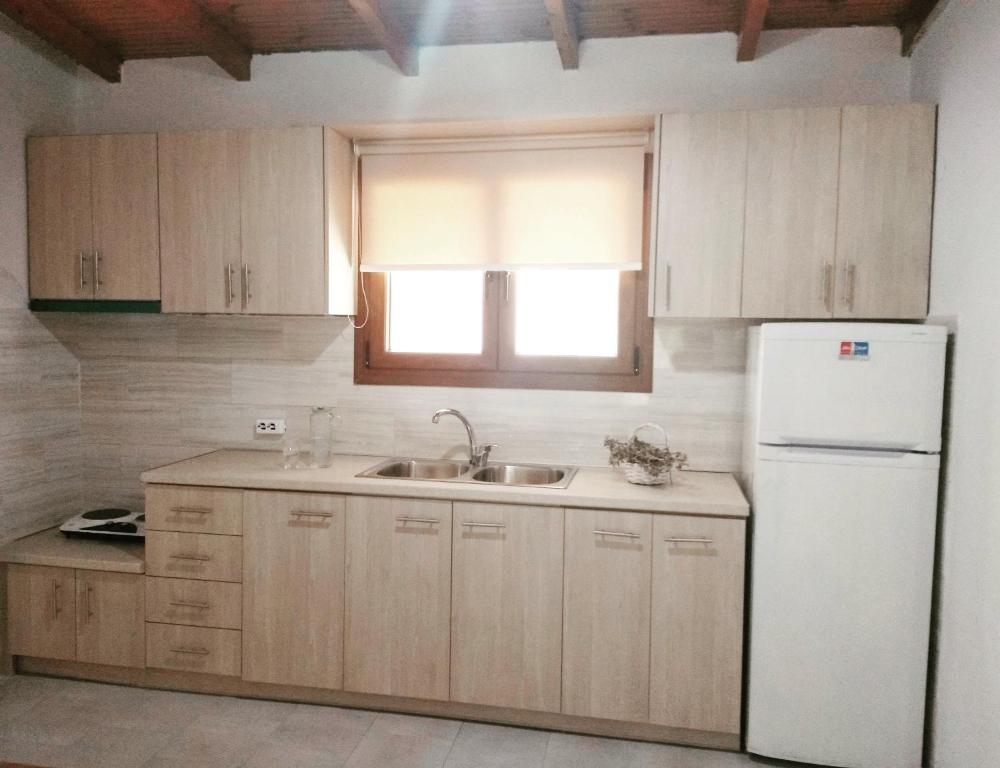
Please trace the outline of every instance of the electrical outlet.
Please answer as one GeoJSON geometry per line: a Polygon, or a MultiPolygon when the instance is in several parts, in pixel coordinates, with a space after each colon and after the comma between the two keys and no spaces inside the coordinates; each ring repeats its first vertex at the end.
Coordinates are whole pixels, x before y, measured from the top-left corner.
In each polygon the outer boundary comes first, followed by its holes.
{"type": "Polygon", "coordinates": [[[281,418],[258,418],[255,422],[255,433],[259,435],[283,435],[286,431],[286,426],[285,419],[281,418]]]}

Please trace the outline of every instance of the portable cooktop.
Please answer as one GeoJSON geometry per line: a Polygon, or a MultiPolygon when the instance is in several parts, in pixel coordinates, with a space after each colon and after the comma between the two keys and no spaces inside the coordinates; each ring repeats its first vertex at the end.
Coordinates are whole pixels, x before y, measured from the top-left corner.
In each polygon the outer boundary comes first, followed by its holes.
{"type": "Polygon", "coordinates": [[[144,540],[145,514],[119,508],[102,508],[85,512],[66,521],[59,529],[69,537],[100,538],[112,540],[144,540]]]}

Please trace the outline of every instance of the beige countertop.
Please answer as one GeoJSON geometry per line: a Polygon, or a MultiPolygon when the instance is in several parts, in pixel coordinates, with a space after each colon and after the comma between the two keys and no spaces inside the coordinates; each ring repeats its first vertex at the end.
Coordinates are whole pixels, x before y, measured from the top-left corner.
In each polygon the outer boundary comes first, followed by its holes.
{"type": "Polygon", "coordinates": [[[147,483],[335,493],[359,495],[589,508],[745,518],[749,513],[748,503],[731,473],[675,471],[673,486],[649,487],[630,484],[616,471],[609,468],[582,467],[567,489],[484,485],[473,483],[371,478],[357,478],[357,474],[383,461],[385,457],[345,455],[336,455],[330,468],[283,469],[281,453],[270,451],[240,450],[221,450],[143,472],[140,478],[147,483]]]}
{"type": "Polygon", "coordinates": [[[140,574],[145,571],[144,548],[142,542],[122,543],[101,540],[83,539],[66,537],[56,528],[52,528],[14,541],[0,548],[0,562],[140,574]]]}

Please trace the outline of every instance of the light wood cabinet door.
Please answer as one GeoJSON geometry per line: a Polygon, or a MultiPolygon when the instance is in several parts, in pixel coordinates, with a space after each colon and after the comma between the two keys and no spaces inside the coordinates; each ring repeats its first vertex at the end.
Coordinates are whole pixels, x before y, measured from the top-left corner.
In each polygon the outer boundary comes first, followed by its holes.
{"type": "Polygon", "coordinates": [[[929,104],[903,104],[880,106],[848,106],[843,111],[837,242],[837,292],[834,316],[848,318],[925,318],[928,302],[935,147],[936,108],[929,104]]]}
{"type": "Polygon", "coordinates": [[[451,502],[350,496],[347,502],[345,690],[417,698],[447,700],[449,695],[452,512],[451,502]]]}
{"type": "Polygon", "coordinates": [[[813,108],[750,112],[749,121],[746,216],[743,272],[742,316],[756,318],[820,318],[832,316],[840,141],[840,108],[813,108]]]}
{"type": "Polygon", "coordinates": [[[560,678],[563,548],[563,509],[557,508],[465,503],[454,503],[453,556],[451,701],[556,712],[560,709],[560,678]]]}
{"type": "Polygon", "coordinates": [[[160,300],[160,265],[158,217],[157,158],[157,140],[155,134],[92,136],[92,183],[95,261],[94,267],[95,297],[99,299],[124,300],[160,300]]]}
{"type": "Polygon", "coordinates": [[[233,630],[152,623],[148,623],[146,629],[146,649],[147,665],[151,668],[177,670],[236,677],[240,676],[242,656],[240,631],[233,630]]]}
{"type": "Polygon", "coordinates": [[[238,582],[242,580],[242,569],[243,548],[241,537],[233,536],[147,530],[145,543],[146,573],[152,576],[198,579],[211,581],[238,582]]]}
{"type": "Polygon", "coordinates": [[[79,570],[76,573],[76,601],[77,661],[137,668],[145,668],[145,608],[143,575],[79,570]]]}
{"type": "Polygon", "coordinates": [[[659,515],[654,518],[653,539],[652,632],[650,682],[650,722],[676,728],[740,734],[742,675],[745,533],[744,520],[717,519],[659,515]]]}
{"type": "Polygon", "coordinates": [[[191,486],[147,485],[145,493],[146,529],[167,531],[233,535],[237,536],[242,533],[243,517],[243,490],[191,486]]]}
{"type": "Polygon", "coordinates": [[[323,128],[312,127],[245,131],[242,135],[241,203],[244,311],[253,314],[324,314],[327,309],[326,280],[323,128]]]}
{"type": "Polygon", "coordinates": [[[320,494],[265,492],[246,492],[244,513],[243,678],[252,681],[336,689],[343,686],[345,515],[345,497],[320,494]]]}
{"type": "Polygon", "coordinates": [[[92,260],[94,243],[91,180],[91,137],[86,136],[28,138],[27,145],[28,223],[29,231],[29,290],[32,299],[88,299],[94,296],[93,267],[92,260]]]}
{"type": "Polygon", "coordinates": [[[160,133],[158,139],[159,165],[159,218],[161,249],[162,311],[181,313],[232,313],[241,311],[240,143],[238,132],[221,130],[180,133],[160,133]]]}
{"type": "Polygon", "coordinates": [[[660,172],[655,278],[655,317],[740,317],[747,160],[747,112],[710,112],[695,114],[667,114],[662,117],[660,136],[660,172]]]}
{"type": "Polygon", "coordinates": [[[8,614],[8,639],[10,654],[74,661],[76,657],[76,622],[75,575],[72,569],[13,564],[7,566],[8,614]]]}
{"type": "Polygon", "coordinates": [[[652,515],[643,513],[606,512],[598,510],[566,509],[566,523],[563,634],[563,712],[567,714],[630,721],[646,721],[649,713],[649,678],[652,515]]]}

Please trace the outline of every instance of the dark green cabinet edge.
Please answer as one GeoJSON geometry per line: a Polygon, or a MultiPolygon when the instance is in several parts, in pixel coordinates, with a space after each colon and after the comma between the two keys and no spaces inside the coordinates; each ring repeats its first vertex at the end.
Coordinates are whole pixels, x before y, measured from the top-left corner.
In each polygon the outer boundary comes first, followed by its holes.
{"type": "Polygon", "coordinates": [[[70,299],[66,300],[44,299],[33,299],[29,301],[29,310],[37,312],[72,312],[95,313],[161,313],[161,301],[130,301],[70,299]]]}

